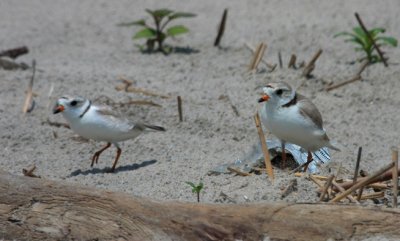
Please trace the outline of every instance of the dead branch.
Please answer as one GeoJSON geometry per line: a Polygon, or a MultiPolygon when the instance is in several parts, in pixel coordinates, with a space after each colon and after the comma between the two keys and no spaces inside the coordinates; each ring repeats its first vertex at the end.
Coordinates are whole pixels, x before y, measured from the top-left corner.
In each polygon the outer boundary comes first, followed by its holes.
{"type": "MultiPolygon", "coordinates": [[[[273,65],[267,62],[261,58],[261,62],[263,62],[269,69],[270,67],[270,72],[272,72],[277,66],[277,64],[273,65]]],[[[245,47],[248,49],[254,54],[256,53],[256,49],[249,44],[250,43],[245,43],[245,47]]]]}
{"type": "Polygon", "coordinates": [[[297,179],[291,179],[287,187],[283,190],[281,195],[281,199],[283,199],[289,195],[291,193],[295,191],[297,191],[297,179]]]}
{"type": "Polygon", "coordinates": [[[361,66],[357,73],[356,72],[355,76],[348,80],[343,81],[334,85],[331,85],[325,88],[326,91],[330,91],[332,90],[348,84],[362,79],[361,73],[365,70],[367,66],[369,66],[370,63],[368,61],[364,61],[361,66]]]}
{"type": "Polygon", "coordinates": [[[318,59],[322,53],[324,51],[321,49],[319,49],[308,64],[306,66],[303,71],[302,76],[305,77],[309,77],[311,73],[314,69],[315,68],[315,64],[318,59]]]}
{"type": "Polygon", "coordinates": [[[372,175],[368,177],[367,177],[363,180],[358,182],[354,185],[341,194],[332,199],[331,202],[335,202],[339,201],[344,198],[351,193],[359,188],[363,188],[364,187],[370,183],[376,182],[382,174],[391,169],[394,165],[394,163],[390,163],[389,165],[381,169],[372,175]]]}
{"type": "Polygon", "coordinates": [[[9,58],[15,59],[21,55],[27,54],[29,51],[27,47],[25,46],[21,46],[23,47],[19,47],[11,49],[10,49],[3,51],[0,52],[0,57],[6,56],[7,57],[11,57],[9,58]]]}
{"type": "Polygon", "coordinates": [[[365,26],[360,16],[356,11],[355,16],[359,24],[367,36],[373,44],[374,48],[377,50],[378,54],[383,62],[385,67],[389,67],[388,66],[386,59],[384,57],[382,52],[379,47],[376,43],[375,41],[370,34],[368,30],[365,26]]]}
{"type": "Polygon", "coordinates": [[[179,121],[182,122],[183,120],[182,105],[182,101],[181,96],[177,96],[178,113],[179,117],[179,121]]]}
{"type": "Polygon", "coordinates": [[[24,113],[26,113],[32,111],[34,106],[33,101],[33,96],[32,92],[34,79],[35,75],[36,66],[36,62],[34,59],[32,62],[32,75],[29,83],[28,86],[26,97],[22,111],[24,113]]]}
{"type": "Polygon", "coordinates": [[[260,118],[258,113],[256,113],[254,117],[256,126],[261,144],[262,150],[263,151],[265,164],[267,171],[268,176],[273,183],[275,177],[274,174],[268,149],[265,139],[264,133],[261,126],[260,118]]]}
{"type": "Polygon", "coordinates": [[[214,43],[214,46],[219,46],[221,40],[225,30],[226,21],[227,17],[228,9],[224,9],[223,15],[222,16],[221,21],[219,25],[217,36],[214,43]]]}
{"type": "Polygon", "coordinates": [[[295,54],[292,54],[290,60],[288,64],[288,68],[292,68],[296,69],[296,58],[297,58],[295,54]]]}
{"type": "Polygon", "coordinates": [[[398,153],[398,149],[394,147],[392,149],[392,161],[394,164],[392,171],[392,176],[393,194],[393,207],[395,207],[396,208],[398,204],[397,200],[398,192],[398,153]]]}

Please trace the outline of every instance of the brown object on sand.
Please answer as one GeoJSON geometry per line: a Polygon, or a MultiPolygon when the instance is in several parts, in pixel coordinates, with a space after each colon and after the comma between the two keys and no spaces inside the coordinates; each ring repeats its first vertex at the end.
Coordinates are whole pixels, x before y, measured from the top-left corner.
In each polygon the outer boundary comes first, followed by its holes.
{"type": "Polygon", "coordinates": [[[10,49],[3,51],[0,52],[0,57],[6,56],[12,58],[12,59],[16,59],[18,56],[26,54],[29,52],[28,48],[25,46],[21,46],[23,47],[19,47],[11,49],[10,49]]]}
{"type": "Polygon", "coordinates": [[[91,188],[63,184],[47,180],[12,175],[0,170],[0,237],[9,240],[13,239],[20,240],[53,240],[57,239],[68,240],[76,239],[81,240],[188,240],[192,241],[203,240],[262,240],[266,238],[273,240],[346,240],[378,237],[396,239],[400,238],[400,211],[395,209],[384,209],[345,205],[273,203],[240,205],[200,204],[177,202],[158,202],[143,198],[91,188]]]}

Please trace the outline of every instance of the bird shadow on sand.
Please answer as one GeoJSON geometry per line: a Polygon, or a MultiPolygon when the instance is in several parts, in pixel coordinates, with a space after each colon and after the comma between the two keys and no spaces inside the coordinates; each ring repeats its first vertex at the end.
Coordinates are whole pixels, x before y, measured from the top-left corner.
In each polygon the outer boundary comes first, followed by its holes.
{"type": "Polygon", "coordinates": [[[117,168],[113,171],[115,172],[110,172],[111,168],[112,167],[106,167],[101,169],[99,168],[92,168],[88,170],[83,171],[80,169],[74,171],[70,173],[71,174],[67,177],[72,177],[80,175],[84,175],[85,176],[90,174],[109,173],[115,174],[115,173],[127,171],[131,171],[151,165],[155,164],[158,160],[148,160],[138,164],[137,163],[126,165],[117,166],[117,168]]]}

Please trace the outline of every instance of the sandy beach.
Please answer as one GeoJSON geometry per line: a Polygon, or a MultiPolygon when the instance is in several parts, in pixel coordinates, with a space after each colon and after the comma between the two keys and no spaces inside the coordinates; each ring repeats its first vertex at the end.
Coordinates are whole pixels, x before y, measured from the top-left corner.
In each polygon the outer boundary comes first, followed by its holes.
{"type": "Polygon", "coordinates": [[[323,89],[329,83],[349,79],[357,72],[360,64],[353,62],[363,54],[354,51],[352,45],[332,36],[341,31],[350,31],[357,23],[353,12],[358,12],[368,27],[384,27],[387,35],[400,39],[400,30],[397,25],[400,8],[399,1],[287,1],[120,1],[6,1],[0,2],[0,50],[26,45],[30,52],[15,61],[30,64],[35,59],[37,69],[33,88],[36,106],[31,113],[22,114],[27,85],[32,74],[31,70],[0,70],[0,169],[22,176],[22,169],[37,165],[35,173],[43,178],[127,193],[131,195],[148,197],[157,200],[197,201],[186,181],[196,182],[203,181],[205,187],[201,195],[201,202],[264,202],[268,201],[307,202],[318,202],[315,184],[301,177],[296,178],[287,171],[275,168],[276,180],[272,184],[265,174],[242,177],[232,174],[208,175],[209,171],[220,165],[234,162],[259,141],[253,117],[258,109],[259,87],[270,82],[285,81],[296,87],[303,80],[302,69],[288,69],[287,64],[291,55],[296,54],[298,63],[310,60],[319,49],[323,50],[312,75],[298,91],[313,101],[321,112],[328,135],[341,147],[341,152],[331,151],[332,162],[320,168],[320,173],[327,175],[342,164],[342,178],[352,177],[359,145],[363,147],[361,169],[371,172],[389,163],[391,159],[390,147],[399,145],[400,113],[399,48],[383,48],[389,58],[389,68],[380,63],[369,66],[362,74],[362,80],[328,92],[323,89]],[[62,115],[53,115],[51,109],[57,99],[64,95],[81,95],[99,104],[124,103],[131,101],[151,101],[161,106],[137,105],[118,106],[118,110],[131,119],[165,127],[166,133],[150,133],[122,143],[122,154],[115,173],[107,173],[115,156],[115,148],[103,152],[97,165],[90,167],[91,157],[104,143],[81,140],[69,129],[50,126],[46,120],[66,123],[62,115]],[[197,17],[176,20],[190,29],[189,33],[166,41],[170,45],[187,50],[166,56],[160,53],[142,54],[134,45],[143,41],[133,41],[132,37],[139,27],[121,28],[116,24],[144,18],[150,19],[144,11],[148,9],[167,8],[195,13],[197,17]],[[278,64],[278,52],[282,56],[283,68],[277,67],[272,73],[262,62],[257,73],[251,74],[247,71],[252,55],[245,44],[256,46],[260,41],[267,44],[264,60],[272,64],[278,64]],[[120,76],[133,81],[132,85],[170,98],[118,91],[114,88],[121,83],[120,76]],[[225,33],[219,48],[212,46],[224,8],[229,10],[225,33]],[[292,179],[297,179],[299,189],[281,201],[281,189],[287,186],[292,179]],[[176,97],[182,96],[184,122],[179,122],[176,97]],[[221,196],[221,192],[229,196],[230,200],[221,196]]]}

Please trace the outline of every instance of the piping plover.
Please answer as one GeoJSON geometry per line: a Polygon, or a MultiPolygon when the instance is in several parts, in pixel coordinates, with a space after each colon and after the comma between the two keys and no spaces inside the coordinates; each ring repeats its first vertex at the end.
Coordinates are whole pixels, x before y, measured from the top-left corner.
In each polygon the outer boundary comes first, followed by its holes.
{"type": "Polygon", "coordinates": [[[312,156],[311,152],[319,149],[323,147],[327,147],[340,152],[338,148],[332,145],[323,126],[322,116],[316,106],[307,98],[299,94],[288,84],[284,82],[277,83],[271,83],[263,87],[263,95],[258,101],[263,103],[261,110],[261,118],[264,125],[270,132],[280,139],[282,144],[282,162],[286,162],[285,142],[289,142],[300,146],[308,151],[308,160],[304,170],[306,170],[309,164],[312,160],[312,156]]]}
{"type": "Polygon", "coordinates": [[[123,141],[130,139],[134,139],[142,133],[152,130],[157,131],[166,131],[163,127],[136,122],[132,122],[114,112],[110,107],[93,105],[90,100],[80,97],[61,97],[57,102],[53,110],[53,114],[61,113],[68,122],[72,130],[81,136],[88,139],[92,139],[96,141],[103,141],[107,142],[107,145],[95,153],[92,158],[91,167],[95,163],[97,164],[100,154],[113,144],[117,149],[117,154],[110,172],[114,172],[116,165],[121,154],[121,149],[117,143],[123,141]]]}

